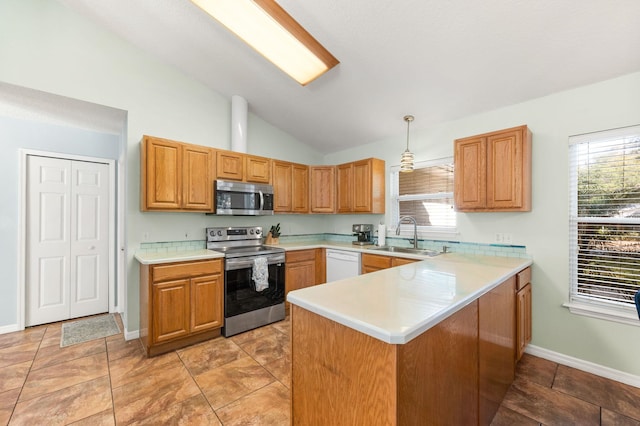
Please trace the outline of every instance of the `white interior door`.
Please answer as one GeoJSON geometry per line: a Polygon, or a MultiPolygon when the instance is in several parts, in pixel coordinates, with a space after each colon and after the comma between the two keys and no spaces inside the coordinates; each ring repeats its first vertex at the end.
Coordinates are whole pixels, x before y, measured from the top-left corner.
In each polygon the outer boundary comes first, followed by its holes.
{"type": "Polygon", "coordinates": [[[28,156],[27,211],[26,325],[28,326],[99,313],[108,311],[108,295],[109,169],[106,164],[102,164],[35,156],[28,156]]]}

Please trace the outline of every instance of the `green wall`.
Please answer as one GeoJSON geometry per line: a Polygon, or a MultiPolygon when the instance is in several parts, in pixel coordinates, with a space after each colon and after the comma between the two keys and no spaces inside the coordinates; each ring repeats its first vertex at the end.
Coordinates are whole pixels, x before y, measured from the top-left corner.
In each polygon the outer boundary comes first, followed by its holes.
{"type": "MultiPolygon", "coordinates": [[[[132,256],[146,232],[152,241],[183,239],[185,232],[198,233],[205,227],[219,224],[257,222],[246,218],[222,219],[199,214],[141,213],[139,209],[139,142],[143,133],[220,148],[229,148],[230,100],[125,42],[51,0],[1,0],[0,5],[0,81],[122,109],[128,111],[126,162],[128,170],[126,223],[128,235],[127,248],[128,305],[126,312],[126,328],[132,332],[138,328],[138,268],[132,256]]],[[[533,344],[541,348],[640,376],[638,327],[570,314],[562,305],[568,298],[568,179],[567,174],[568,136],[636,124],[640,121],[640,72],[625,76],[420,130],[418,116],[412,129],[410,146],[418,161],[452,156],[452,139],[528,123],[533,133],[533,211],[525,213],[471,213],[458,215],[459,239],[466,242],[492,242],[495,232],[511,233],[515,244],[525,245],[534,259],[533,344]]],[[[250,153],[310,164],[336,164],[374,155],[387,161],[387,167],[398,163],[405,141],[404,133],[354,149],[323,156],[250,113],[248,149],[250,153]]],[[[375,223],[385,217],[375,216],[284,216],[259,220],[265,227],[276,221],[285,223],[284,233],[295,234],[310,232],[350,232],[350,224],[364,220],[375,223]]],[[[0,242],[0,254],[15,250],[15,240],[0,242]]],[[[0,309],[15,303],[15,295],[2,295],[0,309]]],[[[3,182],[11,182],[15,177],[0,172],[3,182]]],[[[398,116],[400,129],[405,127],[398,116]]]]}

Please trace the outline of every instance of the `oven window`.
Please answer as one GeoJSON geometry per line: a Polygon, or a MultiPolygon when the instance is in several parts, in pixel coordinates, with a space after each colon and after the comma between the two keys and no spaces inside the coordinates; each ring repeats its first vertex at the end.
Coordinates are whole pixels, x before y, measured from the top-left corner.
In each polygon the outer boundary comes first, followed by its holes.
{"type": "Polygon", "coordinates": [[[284,263],[268,265],[269,275],[269,287],[261,292],[254,291],[254,283],[252,279],[252,267],[235,270],[226,271],[225,276],[225,316],[226,318],[278,304],[284,302],[284,280],[285,272],[284,263]]]}

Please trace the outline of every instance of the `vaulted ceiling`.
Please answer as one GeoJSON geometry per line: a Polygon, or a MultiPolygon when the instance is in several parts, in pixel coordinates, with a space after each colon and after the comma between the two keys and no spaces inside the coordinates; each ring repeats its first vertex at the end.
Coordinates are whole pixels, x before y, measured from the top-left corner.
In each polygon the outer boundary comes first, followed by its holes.
{"type": "Polygon", "coordinates": [[[247,99],[250,111],[323,153],[372,142],[405,132],[404,114],[414,114],[412,129],[427,128],[435,124],[626,74],[640,70],[640,0],[399,0],[277,0],[281,5],[341,62],[338,66],[307,86],[301,86],[223,28],[188,0],[58,0],[66,5],[226,96],[239,95],[247,99]]]}

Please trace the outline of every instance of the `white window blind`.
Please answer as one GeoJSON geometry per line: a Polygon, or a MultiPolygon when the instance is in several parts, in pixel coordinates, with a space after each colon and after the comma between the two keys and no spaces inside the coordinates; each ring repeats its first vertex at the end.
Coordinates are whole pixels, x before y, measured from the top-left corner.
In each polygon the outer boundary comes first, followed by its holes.
{"type": "MultiPolygon", "coordinates": [[[[391,177],[394,206],[392,218],[394,227],[399,218],[406,215],[414,217],[421,231],[453,232],[456,228],[456,215],[454,210],[453,193],[453,162],[452,157],[435,161],[416,163],[413,172],[404,173],[394,170],[391,177]]],[[[407,227],[407,233],[412,226],[403,224],[403,228],[407,227]]]]}
{"type": "Polygon", "coordinates": [[[604,307],[608,312],[635,313],[634,295],[640,288],[640,125],[625,128],[571,137],[569,141],[570,199],[570,302],[604,307]]]}

